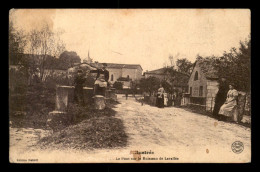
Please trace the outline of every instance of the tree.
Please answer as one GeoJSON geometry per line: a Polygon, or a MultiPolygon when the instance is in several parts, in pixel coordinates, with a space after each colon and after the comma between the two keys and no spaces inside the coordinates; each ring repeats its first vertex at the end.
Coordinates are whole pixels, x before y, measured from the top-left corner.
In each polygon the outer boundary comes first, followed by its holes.
{"type": "Polygon", "coordinates": [[[12,64],[16,65],[21,63],[21,58],[22,58],[21,54],[25,53],[24,52],[25,47],[27,43],[26,40],[26,35],[25,35],[23,30],[16,30],[18,29],[14,28],[13,23],[14,22],[10,21],[9,26],[9,60],[10,64],[12,64]]]}
{"type": "Polygon", "coordinates": [[[187,74],[183,74],[176,70],[176,69],[168,67],[169,68],[164,68],[165,79],[162,83],[167,87],[167,90],[165,89],[168,93],[172,94],[176,91],[178,91],[173,88],[176,86],[180,86],[185,87],[187,84],[189,79],[189,75],[187,74]]]}
{"type": "MultiPolygon", "coordinates": [[[[235,47],[231,48],[229,52],[224,52],[222,56],[220,57],[216,57],[212,56],[207,58],[211,59],[214,62],[212,63],[217,71],[218,75],[219,78],[224,77],[226,78],[229,83],[233,83],[237,86],[236,87],[237,90],[249,92],[251,88],[250,84],[251,82],[250,77],[251,79],[251,71],[250,66],[251,62],[251,39],[250,39],[243,42],[241,41],[238,49],[234,48],[235,47]]],[[[198,56],[201,58],[203,57],[198,56]]]]}
{"type": "Polygon", "coordinates": [[[72,51],[64,51],[64,52],[60,54],[59,58],[60,64],[63,68],[67,69],[73,66],[75,62],[76,63],[80,63],[81,61],[80,57],[78,56],[76,52],[72,51]]]}
{"type": "Polygon", "coordinates": [[[38,69],[39,73],[40,80],[43,81],[43,78],[44,72],[47,66],[46,63],[48,57],[51,56],[59,56],[59,54],[65,50],[65,45],[61,39],[60,40],[60,36],[62,33],[61,31],[55,32],[50,28],[48,24],[44,24],[40,29],[32,29],[29,33],[27,37],[28,45],[28,51],[31,56],[30,60],[32,60],[31,71],[38,71],[34,69],[38,69]]]}
{"type": "Polygon", "coordinates": [[[161,83],[166,92],[170,94],[173,94],[174,90],[172,85],[168,82],[165,80],[163,80],[162,83],[161,83]]]}
{"type": "Polygon", "coordinates": [[[189,74],[191,74],[191,69],[190,71],[191,67],[192,69],[193,63],[190,63],[192,62],[186,59],[187,58],[183,58],[181,59],[177,59],[176,64],[177,68],[178,66],[178,71],[181,72],[189,74]]]}
{"type": "Polygon", "coordinates": [[[149,92],[150,96],[151,96],[153,92],[157,91],[157,88],[158,90],[160,84],[160,80],[158,78],[154,77],[149,77],[147,78],[142,78],[140,81],[139,85],[140,89],[144,92],[147,92],[145,91],[149,92]]]}

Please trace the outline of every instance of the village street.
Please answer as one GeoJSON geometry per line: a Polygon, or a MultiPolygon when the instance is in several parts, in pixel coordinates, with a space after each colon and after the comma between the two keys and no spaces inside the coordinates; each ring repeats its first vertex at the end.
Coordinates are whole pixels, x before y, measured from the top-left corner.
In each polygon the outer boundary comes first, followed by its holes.
{"type": "MultiPolygon", "coordinates": [[[[219,157],[223,152],[226,156],[230,156],[226,153],[234,154],[231,149],[231,144],[236,141],[241,141],[244,145],[244,155],[249,154],[251,145],[250,144],[251,140],[250,135],[250,129],[236,124],[217,120],[203,115],[190,112],[181,108],[167,107],[162,109],[145,104],[143,106],[132,97],[125,101],[125,97],[118,97],[121,104],[117,105],[118,117],[122,119],[126,128],[126,131],[129,137],[129,145],[137,148],[142,147],[140,151],[149,150],[154,150],[156,155],[156,150],[160,151],[165,151],[165,154],[172,154],[176,155],[181,152],[183,157],[185,157],[185,151],[189,152],[188,156],[191,156],[190,152],[198,153],[201,157],[207,153],[219,157]]],[[[196,158],[190,161],[196,161],[196,158]]]]}
{"type": "MultiPolygon", "coordinates": [[[[114,162],[136,162],[127,158],[133,158],[131,151],[140,151],[138,152],[149,151],[154,152],[154,155],[141,155],[141,157],[160,158],[158,157],[169,158],[178,158],[178,161],[169,160],[168,162],[184,162],[188,161],[195,162],[223,162],[231,157],[235,160],[243,162],[251,156],[250,144],[251,136],[250,128],[248,128],[235,124],[217,120],[203,115],[190,112],[181,108],[169,107],[161,109],[145,104],[143,106],[132,97],[128,97],[127,101],[122,95],[118,95],[118,100],[120,103],[114,109],[117,113],[116,118],[122,119],[128,139],[128,146],[124,148],[108,149],[98,149],[93,151],[59,150],[39,152],[31,151],[24,154],[24,157],[32,158],[40,156],[41,161],[46,162],[53,161],[51,160],[66,162],[76,162],[80,160],[80,162],[94,162],[97,158],[101,159],[105,162],[111,161],[114,162]],[[244,145],[244,149],[242,153],[238,154],[232,152],[231,146],[234,141],[241,141],[244,145]]],[[[15,146],[25,147],[26,142],[21,142],[22,139],[18,139],[21,141],[15,146]]],[[[158,160],[142,160],[139,162],[158,162],[158,160]]],[[[30,142],[27,138],[27,143],[31,143],[30,142]]],[[[35,140],[35,136],[31,138],[35,140]]],[[[14,140],[12,144],[15,145],[14,140]]]]}

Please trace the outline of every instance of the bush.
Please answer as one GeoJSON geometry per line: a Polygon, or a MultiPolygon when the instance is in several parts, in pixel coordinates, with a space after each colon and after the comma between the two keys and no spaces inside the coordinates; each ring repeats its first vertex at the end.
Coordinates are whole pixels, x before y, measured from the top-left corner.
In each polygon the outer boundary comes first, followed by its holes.
{"type": "Polygon", "coordinates": [[[114,88],[118,90],[122,90],[123,88],[123,83],[121,82],[116,81],[113,85],[113,89],[114,88]]]}
{"type": "Polygon", "coordinates": [[[10,94],[14,93],[15,94],[25,94],[27,89],[28,81],[28,77],[21,71],[12,69],[10,70],[9,71],[9,88],[10,94]]]}
{"type": "Polygon", "coordinates": [[[142,78],[140,81],[139,85],[140,89],[144,92],[149,92],[149,93],[151,97],[152,93],[156,92],[159,87],[160,83],[160,80],[158,78],[154,77],[150,77],[146,78],[142,78]]]}

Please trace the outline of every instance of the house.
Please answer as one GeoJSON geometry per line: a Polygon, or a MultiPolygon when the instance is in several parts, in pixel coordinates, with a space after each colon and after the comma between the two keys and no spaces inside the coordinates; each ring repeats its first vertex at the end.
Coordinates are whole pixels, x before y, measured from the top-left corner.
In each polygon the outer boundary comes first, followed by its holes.
{"type": "MultiPolygon", "coordinates": [[[[173,88],[179,91],[180,92],[187,92],[188,90],[188,85],[189,75],[178,71],[172,70],[173,73],[174,71],[174,75],[173,88]]],[[[171,68],[161,68],[156,70],[148,71],[144,72],[144,78],[152,77],[156,77],[157,78],[161,80],[159,81],[168,80],[166,79],[170,77],[170,74],[166,71],[171,68]]]]}
{"type": "MultiPolygon", "coordinates": [[[[142,69],[141,65],[137,64],[122,64],[110,63],[106,63],[107,65],[106,69],[109,71],[109,82],[113,83],[112,84],[119,79],[120,80],[121,78],[123,81],[125,77],[127,80],[136,81],[140,80],[142,77],[142,73],[143,69],[142,69]]],[[[90,63],[90,65],[95,67],[100,68],[102,67],[102,63],[90,63]]]]}
{"type": "Polygon", "coordinates": [[[214,62],[210,59],[202,59],[195,62],[193,70],[188,82],[189,88],[188,94],[189,98],[189,102],[187,102],[188,104],[193,105],[197,105],[203,107],[205,107],[206,111],[212,111],[214,107],[214,101],[216,94],[218,91],[218,78],[217,71],[214,67],[214,62]]]}

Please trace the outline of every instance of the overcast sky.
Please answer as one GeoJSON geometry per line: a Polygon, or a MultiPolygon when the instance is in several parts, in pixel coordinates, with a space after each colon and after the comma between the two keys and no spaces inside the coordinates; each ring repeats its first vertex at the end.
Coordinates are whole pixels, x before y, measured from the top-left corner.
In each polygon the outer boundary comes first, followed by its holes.
{"type": "Polygon", "coordinates": [[[89,51],[90,55],[95,61],[112,63],[140,64],[144,70],[151,70],[163,67],[164,63],[167,62],[170,54],[174,56],[176,61],[177,53],[179,58],[185,57],[194,63],[197,53],[203,56],[214,55],[221,55],[224,51],[228,51],[232,47],[238,47],[240,40],[245,40],[250,34],[250,10],[228,10],[214,9],[207,10],[167,9],[154,9],[110,10],[101,9],[97,10],[82,9],[80,10],[71,9],[49,10],[38,10],[14,10],[10,11],[11,17],[16,27],[21,28],[27,31],[35,27],[39,27],[43,22],[48,22],[53,29],[61,28],[66,32],[61,36],[65,42],[67,51],[75,51],[80,56],[82,60],[87,57],[89,51]]]}

